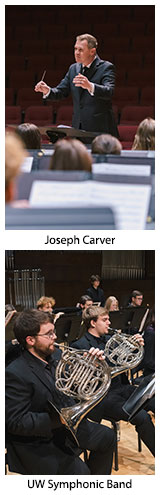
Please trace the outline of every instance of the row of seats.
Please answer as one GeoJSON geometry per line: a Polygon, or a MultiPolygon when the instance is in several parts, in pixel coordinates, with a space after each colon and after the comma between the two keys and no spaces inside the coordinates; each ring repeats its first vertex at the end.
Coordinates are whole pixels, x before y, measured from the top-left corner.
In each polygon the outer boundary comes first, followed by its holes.
{"type": "MultiPolygon", "coordinates": [[[[124,86],[122,85],[130,86],[136,86],[140,89],[148,85],[154,86],[154,82],[155,78],[154,70],[150,68],[145,69],[135,69],[131,68],[127,70],[123,69],[119,69],[116,73],[116,86],[124,86]]],[[[21,88],[34,87],[35,83],[42,79],[42,74],[46,65],[41,62],[39,66],[39,72],[37,75],[34,70],[15,70],[10,73],[6,74],[6,87],[12,87],[15,91],[21,88]]],[[[59,70],[47,70],[47,73],[45,77],[46,82],[51,86],[56,85],[60,82],[61,78],[64,76],[66,71],[68,67],[74,61],[70,60],[70,63],[65,65],[59,62],[58,64],[59,70]]]]}
{"type": "MultiPolygon", "coordinates": [[[[53,38],[56,38],[55,34],[68,37],[70,35],[79,29],[79,21],[77,21],[78,27],[76,27],[76,23],[71,21],[64,24],[54,24],[54,30],[53,27],[53,22],[51,21],[47,23],[47,25],[42,24],[28,25],[14,25],[6,27],[6,35],[7,39],[14,40],[18,40],[23,41],[24,38],[31,38],[34,40],[43,39],[49,32],[53,31],[53,38]]],[[[154,32],[154,23],[149,21],[150,22],[141,21],[137,22],[137,20],[133,21],[126,21],[118,23],[110,22],[104,22],[102,17],[102,22],[97,22],[96,19],[94,23],[86,22],[86,27],[83,23],[83,28],[88,27],[88,31],[92,33],[97,33],[97,37],[103,34],[112,35],[119,36],[117,35],[123,36],[124,35],[135,36],[135,32],[140,35],[152,35],[154,32]]]]}
{"type": "MultiPolygon", "coordinates": [[[[132,104],[133,105],[154,105],[155,99],[155,93],[154,86],[149,86],[145,87],[140,91],[138,87],[135,86],[131,87],[121,86],[123,87],[116,87],[114,92],[113,99],[113,104],[118,106],[118,111],[120,111],[124,106],[132,104]]],[[[6,88],[5,99],[7,105],[20,105],[23,111],[29,106],[36,105],[40,105],[42,102],[42,97],[40,93],[34,92],[32,88],[20,88],[16,93],[13,88],[6,88]]],[[[72,103],[71,97],[64,99],[63,105],[72,103]]],[[[62,105],[61,101],[55,103],[55,109],[62,105]]],[[[48,103],[51,104],[51,102],[48,103]]]]}
{"type": "Polygon", "coordinates": [[[148,22],[152,20],[154,21],[154,14],[155,10],[154,5],[120,5],[122,6],[117,5],[89,6],[72,5],[62,6],[46,6],[38,5],[26,6],[26,5],[15,7],[10,5],[6,7],[6,21],[7,25],[13,25],[13,21],[17,21],[17,19],[25,26],[27,22],[30,24],[39,23],[44,21],[44,16],[47,15],[51,22],[58,24],[63,24],[65,19],[66,23],[79,21],[80,15],[81,13],[81,22],[85,22],[89,18],[91,22],[119,22],[121,18],[127,21],[132,21],[136,20],[148,22]]]}
{"type": "MultiPolygon", "coordinates": [[[[65,61],[65,65],[68,63],[69,66],[72,61],[72,53],[70,50],[68,54],[64,53],[60,54],[59,53],[45,54],[39,54],[41,53],[34,54],[30,54],[26,57],[23,55],[6,55],[5,65],[7,74],[9,74],[15,70],[33,70],[35,74],[39,70],[41,66],[45,66],[50,70],[57,69],[55,68],[65,61]]],[[[114,55],[106,50],[106,52],[101,54],[101,57],[115,64],[117,70],[118,69],[122,68],[126,70],[132,68],[135,66],[140,69],[145,68],[150,64],[151,68],[154,67],[154,60],[153,53],[149,52],[144,54],[140,53],[117,53],[114,55]]]]}
{"type": "MultiPolygon", "coordinates": [[[[62,105],[58,108],[56,118],[56,122],[53,121],[54,117],[53,112],[53,107],[50,105],[46,106],[40,105],[42,106],[31,106],[26,109],[24,118],[25,122],[31,122],[37,125],[50,125],[54,123],[59,124],[71,125],[73,109],[72,105],[62,105]]],[[[154,118],[154,108],[151,104],[150,106],[125,106],[122,110],[120,117],[120,124],[138,124],[145,118],[149,116],[154,118]]],[[[17,105],[18,106],[6,106],[6,124],[12,124],[10,123],[20,124],[22,120],[21,107],[17,105]]],[[[118,122],[118,108],[113,106],[115,114],[116,119],[118,122]]]]}
{"type": "MultiPolygon", "coordinates": [[[[10,40],[8,37],[6,40],[6,55],[14,54],[27,56],[35,53],[36,54],[40,53],[45,54],[54,54],[54,50],[59,48],[59,54],[62,48],[65,52],[73,50],[74,41],[76,36],[79,31],[77,27],[70,37],[63,38],[59,39],[57,34],[55,38],[52,36],[52,32],[47,31],[47,33],[42,40],[35,40],[30,37],[27,39],[24,38],[23,41],[19,40],[10,40]]],[[[98,51],[101,55],[101,51],[106,50],[106,52],[115,54],[119,52],[130,53],[136,53],[137,49],[139,53],[145,54],[148,50],[154,52],[154,43],[155,43],[153,34],[145,36],[136,34],[136,32],[134,36],[120,36],[106,35],[106,31],[103,33],[102,31],[99,35],[94,30],[94,33],[98,39],[98,51]]]]}

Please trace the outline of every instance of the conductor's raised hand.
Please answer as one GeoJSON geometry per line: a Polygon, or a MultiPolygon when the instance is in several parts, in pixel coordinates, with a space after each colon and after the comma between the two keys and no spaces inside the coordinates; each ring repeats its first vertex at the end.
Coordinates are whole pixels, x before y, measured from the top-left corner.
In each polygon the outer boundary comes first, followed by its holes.
{"type": "Polygon", "coordinates": [[[80,87],[84,89],[88,89],[86,90],[91,91],[92,89],[92,85],[88,79],[83,74],[79,73],[78,75],[74,77],[73,82],[74,83],[76,87],[80,87]]]}
{"type": "Polygon", "coordinates": [[[37,92],[41,92],[45,95],[49,92],[50,88],[44,81],[41,81],[37,83],[35,87],[35,91],[37,92]]]}

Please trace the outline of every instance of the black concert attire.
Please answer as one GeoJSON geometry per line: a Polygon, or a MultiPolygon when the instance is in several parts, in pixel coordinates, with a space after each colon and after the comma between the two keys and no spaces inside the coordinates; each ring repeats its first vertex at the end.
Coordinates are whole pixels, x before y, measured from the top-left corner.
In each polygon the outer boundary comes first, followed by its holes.
{"type": "MultiPolygon", "coordinates": [[[[112,379],[111,384],[109,391],[104,399],[89,413],[88,417],[93,420],[99,422],[103,419],[111,418],[117,421],[121,420],[128,421],[128,415],[123,411],[123,406],[135,389],[134,385],[126,384],[124,385],[121,381],[121,375],[120,375],[112,379]]],[[[142,409],[135,415],[131,421],[136,427],[136,431],[139,433],[141,438],[154,456],[155,450],[155,441],[154,426],[149,415],[146,410],[142,409]]],[[[84,349],[88,350],[92,347],[98,348],[104,351],[106,343],[110,337],[109,335],[104,335],[101,337],[96,337],[87,331],[85,335],[80,339],[72,343],[72,347],[79,349],[84,349]]],[[[150,399],[147,403],[147,410],[154,410],[154,400],[150,399]]],[[[112,363],[107,363],[110,364],[112,367],[112,363]]]]}
{"type": "Polygon", "coordinates": [[[76,129],[82,129],[86,131],[101,133],[109,133],[117,137],[118,137],[118,133],[112,108],[112,98],[115,82],[115,69],[113,64],[107,61],[100,60],[98,54],[90,66],[86,71],[85,75],[89,81],[94,84],[94,93],[92,96],[87,90],[80,87],[76,87],[72,80],[82,71],[82,65],[78,63],[75,63],[70,66],[66,75],[56,87],[52,88],[49,94],[46,98],[49,99],[58,100],[67,97],[71,92],[73,101],[73,109],[72,126],[76,129]]]}
{"type": "Polygon", "coordinates": [[[94,288],[92,284],[86,291],[86,294],[90,296],[94,303],[95,302],[100,302],[102,307],[103,306],[105,305],[105,300],[106,300],[105,298],[103,289],[99,287],[95,288],[94,288]]]}
{"type": "Polygon", "coordinates": [[[113,430],[102,425],[92,423],[84,418],[78,427],[77,436],[80,446],[80,448],[76,445],[71,434],[65,426],[61,424],[59,414],[50,407],[48,401],[51,401],[56,407],[59,412],[62,407],[70,406],[75,403],[73,399],[58,391],[55,387],[55,368],[61,356],[61,351],[58,349],[48,358],[48,365],[39,359],[26,350],[22,351],[21,356],[16,359],[7,366],[6,371],[6,428],[7,452],[9,469],[20,474],[35,475],[49,474],[54,475],[65,474],[69,475],[80,474],[86,475],[91,474],[110,474],[112,467],[112,459],[115,442],[113,430]],[[87,463],[82,461],[78,456],[85,449],[89,450],[90,454],[87,463]]]}

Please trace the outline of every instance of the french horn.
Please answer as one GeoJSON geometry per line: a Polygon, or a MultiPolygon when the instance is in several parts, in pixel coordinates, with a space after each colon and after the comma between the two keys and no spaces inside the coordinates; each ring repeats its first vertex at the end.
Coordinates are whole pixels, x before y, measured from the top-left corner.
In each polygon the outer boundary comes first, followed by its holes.
{"type": "MultiPolygon", "coordinates": [[[[62,408],[59,412],[65,422],[66,426],[71,432],[77,444],[79,445],[76,434],[79,424],[89,411],[99,403],[106,395],[109,389],[111,383],[111,379],[123,372],[138,365],[143,356],[143,347],[136,341],[134,336],[121,335],[117,334],[112,336],[106,345],[104,353],[106,357],[113,366],[109,365],[106,360],[100,360],[85,350],[77,350],[73,348],[65,346],[55,372],[55,384],[57,389],[67,395],[75,399],[75,403],[73,406],[62,408]]],[[[59,347],[59,343],[54,345],[59,347]]]]}

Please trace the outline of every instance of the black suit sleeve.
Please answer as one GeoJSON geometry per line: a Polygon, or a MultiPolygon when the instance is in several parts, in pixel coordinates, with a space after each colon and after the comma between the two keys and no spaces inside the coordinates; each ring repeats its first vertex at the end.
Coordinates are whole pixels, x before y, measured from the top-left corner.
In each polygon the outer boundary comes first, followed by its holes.
{"type": "Polygon", "coordinates": [[[100,98],[106,100],[111,100],[113,93],[115,85],[115,68],[113,64],[110,64],[109,67],[106,67],[103,73],[102,77],[101,84],[96,84],[95,82],[95,91],[94,95],[96,98],[100,98]]]}
{"type": "MultiPolygon", "coordinates": [[[[53,428],[53,423],[48,413],[49,412],[42,412],[39,407],[39,412],[33,410],[33,408],[31,405],[32,398],[34,391],[32,384],[26,381],[23,377],[19,376],[12,371],[11,372],[8,367],[6,371],[6,420],[8,432],[12,434],[24,436],[33,436],[48,437],[50,438],[53,434],[52,430],[53,428]]],[[[56,420],[55,428],[57,428],[57,422],[56,420]]]]}

